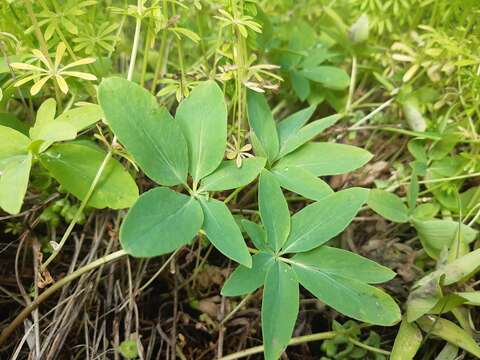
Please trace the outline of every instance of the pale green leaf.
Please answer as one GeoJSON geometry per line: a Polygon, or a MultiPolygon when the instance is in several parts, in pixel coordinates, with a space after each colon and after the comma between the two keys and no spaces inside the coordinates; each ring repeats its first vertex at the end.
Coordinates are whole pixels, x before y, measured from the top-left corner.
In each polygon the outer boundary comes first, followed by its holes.
{"type": "Polygon", "coordinates": [[[115,134],[145,173],[149,177],[160,184],[170,186],[185,183],[188,171],[188,155],[186,141],[178,124],[164,107],[159,107],[155,97],[142,87],[130,81],[119,78],[110,78],[102,81],[98,91],[99,101],[108,122],[115,134]]]}
{"type": "Polygon", "coordinates": [[[227,206],[222,202],[212,198],[208,199],[200,198],[200,203],[202,207],[204,215],[204,221],[202,227],[211,243],[223,254],[228,257],[247,267],[251,267],[251,257],[240,230],[227,206]]]}
{"type": "Polygon", "coordinates": [[[300,128],[306,124],[316,110],[316,106],[311,106],[301,110],[294,113],[277,123],[277,128],[278,136],[280,144],[282,144],[291,136],[297,133],[300,128]]]}
{"type": "Polygon", "coordinates": [[[391,360],[412,360],[419,349],[422,341],[422,334],[420,330],[415,323],[410,323],[405,319],[403,319],[396,337],[390,357],[391,360]]]}
{"type": "Polygon", "coordinates": [[[313,81],[319,83],[325,87],[334,90],[341,90],[345,89],[349,86],[350,82],[350,78],[348,74],[342,69],[337,67],[320,65],[321,66],[312,67],[303,70],[299,73],[308,79],[313,81]]]}
{"type": "Polygon", "coordinates": [[[5,164],[0,174],[0,207],[7,212],[11,214],[17,214],[20,212],[23,201],[28,185],[29,176],[32,162],[32,156],[29,152],[28,154],[20,155],[10,158],[9,162],[5,164]]]}
{"type": "Polygon", "coordinates": [[[394,222],[401,223],[407,222],[409,218],[409,214],[408,210],[406,206],[398,196],[394,194],[384,190],[374,189],[370,191],[367,203],[370,208],[379,214],[383,217],[389,220],[394,222]]]}
{"type": "Polygon", "coordinates": [[[273,174],[266,170],[264,170],[260,173],[258,196],[260,215],[267,234],[267,241],[270,248],[276,252],[280,250],[287,239],[290,229],[290,216],[287,203],[280,187],[279,183],[273,174]]]}
{"type": "Polygon", "coordinates": [[[87,105],[81,106],[67,111],[58,116],[55,121],[63,121],[68,123],[72,125],[76,129],[77,133],[85,129],[94,124],[98,121],[104,116],[102,110],[100,106],[96,104],[89,104],[87,105]]]}
{"type": "Polygon", "coordinates": [[[344,230],[367,200],[368,196],[368,190],[361,188],[351,188],[331,194],[314,203],[307,206],[293,216],[291,220],[291,231],[282,253],[297,252],[307,251],[323,244],[344,230]]]}
{"type": "Polygon", "coordinates": [[[213,172],[219,165],[223,159],[226,146],[227,134],[227,109],[223,93],[219,86],[213,81],[207,81],[196,87],[185,100],[181,102],[177,110],[175,117],[182,129],[188,145],[189,159],[190,163],[189,167],[189,171],[191,175],[196,182],[213,172]]]}
{"type": "Polygon", "coordinates": [[[299,309],[299,284],[291,267],[280,261],[271,265],[266,277],[263,293],[262,310],[262,329],[265,360],[277,360],[286,348],[293,332],[299,309]]]}
{"type": "Polygon", "coordinates": [[[26,136],[20,132],[9,127],[3,126],[0,125],[0,172],[10,160],[11,157],[15,157],[20,155],[23,156],[27,154],[29,143],[30,145],[30,139],[26,136]]]}
{"type": "MultiPolygon", "coordinates": [[[[69,143],[53,145],[50,149],[40,155],[40,159],[41,163],[49,172],[62,186],[66,190],[71,193],[79,199],[83,200],[88,192],[95,177],[107,154],[103,150],[92,143],[82,143],[69,143]]],[[[97,208],[110,208],[115,209],[128,208],[135,202],[138,197],[138,189],[134,181],[130,175],[119,162],[112,158],[110,158],[87,204],[89,206],[97,208]]]]}
{"type": "Polygon", "coordinates": [[[201,206],[194,198],[174,191],[164,187],[159,187],[142,194],[137,201],[129,211],[120,229],[120,239],[122,246],[127,253],[133,256],[147,258],[169,253],[190,242],[201,228],[203,221],[203,214],[201,206]]]}

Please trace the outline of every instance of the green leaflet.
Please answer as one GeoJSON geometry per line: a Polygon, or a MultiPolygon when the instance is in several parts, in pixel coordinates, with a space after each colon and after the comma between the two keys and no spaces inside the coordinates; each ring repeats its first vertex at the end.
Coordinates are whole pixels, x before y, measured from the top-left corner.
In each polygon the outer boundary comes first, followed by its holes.
{"type": "Polygon", "coordinates": [[[251,257],[240,230],[228,208],[223,202],[213,199],[208,199],[200,198],[200,202],[204,215],[204,219],[202,227],[211,243],[222,253],[226,256],[247,267],[252,267],[251,257]]]}
{"type": "Polygon", "coordinates": [[[257,249],[262,250],[267,250],[267,239],[265,230],[262,226],[251,221],[250,220],[242,219],[242,225],[245,230],[257,249]]]}
{"type": "Polygon", "coordinates": [[[348,145],[324,142],[315,142],[306,144],[294,152],[287,155],[281,159],[274,167],[275,170],[283,170],[292,167],[298,167],[308,171],[317,176],[334,175],[346,173],[354,170],[364,165],[371,159],[372,155],[366,150],[356,147],[348,145]]]}
{"type": "Polygon", "coordinates": [[[342,69],[337,67],[320,65],[320,66],[311,67],[300,71],[300,74],[308,79],[319,83],[325,87],[330,89],[337,90],[342,90],[348,87],[350,83],[350,79],[347,73],[342,69]]]}
{"type": "Polygon", "coordinates": [[[22,156],[27,154],[27,149],[30,143],[30,139],[24,135],[20,132],[9,127],[4,126],[0,126],[0,172],[10,160],[11,157],[22,156]]]}
{"type": "Polygon", "coordinates": [[[344,230],[367,200],[369,190],[361,188],[351,188],[346,190],[340,191],[323,198],[319,201],[307,206],[293,216],[291,222],[291,231],[282,253],[297,252],[307,251],[323,244],[344,230]]]}
{"type": "Polygon", "coordinates": [[[263,336],[265,360],[277,360],[288,344],[292,334],[299,309],[299,286],[295,275],[290,266],[280,261],[276,261],[269,269],[266,276],[263,297],[261,313],[262,313],[262,332],[263,336]]]}
{"type": "Polygon", "coordinates": [[[277,130],[280,144],[283,144],[288,138],[297,133],[300,128],[306,124],[313,114],[316,109],[316,106],[311,106],[301,110],[294,113],[277,123],[277,130]]]}
{"type": "Polygon", "coordinates": [[[333,193],[333,191],[326,182],[317,177],[308,171],[301,168],[289,167],[291,168],[275,169],[272,172],[276,177],[282,187],[286,189],[301,195],[309,199],[315,200],[319,200],[333,193]]]}
{"type": "Polygon", "coordinates": [[[287,239],[290,229],[290,216],[287,203],[283,195],[282,191],[278,182],[273,174],[266,170],[263,170],[260,175],[259,182],[258,198],[260,214],[261,218],[266,230],[267,236],[267,241],[270,248],[276,252],[280,250],[287,239]]]}
{"type": "Polygon", "coordinates": [[[374,324],[387,326],[392,325],[400,320],[400,310],[394,300],[384,292],[370,285],[364,283],[355,279],[336,274],[332,268],[328,273],[317,268],[303,264],[293,263],[292,267],[300,283],[320,300],[343,314],[358,320],[374,324]]]}
{"type": "Polygon", "coordinates": [[[189,171],[191,175],[196,182],[213,172],[218,166],[223,159],[226,146],[227,134],[227,109],[223,93],[219,86],[213,81],[207,81],[195,87],[188,97],[180,103],[176,113],[176,118],[182,129],[188,145],[189,161],[189,171]]]}
{"type": "MultiPolygon", "coordinates": [[[[56,144],[40,155],[40,162],[59,183],[69,192],[76,196],[80,200],[84,199],[106,155],[104,151],[93,143],[74,143],[56,144]]],[[[133,204],[138,197],[138,189],[134,181],[130,175],[119,162],[112,158],[108,162],[88,202],[88,205],[97,208],[103,208],[108,207],[114,209],[128,208],[133,204]]]]}
{"type": "Polygon", "coordinates": [[[215,171],[203,179],[201,183],[200,190],[211,191],[221,191],[233,189],[245,186],[254,180],[265,166],[266,160],[267,159],[255,157],[257,158],[251,158],[243,159],[242,164],[240,168],[237,167],[235,160],[223,161],[215,171]]]}
{"type": "Polygon", "coordinates": [[[264,95],[249,90],[247,95],[248,107],[248,121],[251,128],[261,146],[262,150],[261,152],[265,152],[268,158],[269,163],[272,163],[276,158],[279,151],[279,140],[274,119],[264,95]]]}
{"type": "Polygon", "coordinates": [[[29,176],[32,162],[32,156],[29,152],[28,154],[20,155],[13,157],[5,164],[1,171],[0,180],[0,207],[7,212],[11,214],[17,214],[20,212],[23,201],[28,185],[29,176]]]}
{"type": "Polygon", "coordinates": [[[67,111],[58,116],[55,121],[60,122],[65,122],[73,126],[77,133],[85,129],[94,124],[98,121],[104,116],[102,110],[100,106],[96,104],[88,104],[67,111]]]}
{"type": "Polygon", "coordinates": [[[122,246],[127,253],[136,257],[153,257],[171,252],[190,242],[200,229],[203,222],[203,213],[200,204],[194,199],[164,187],[159,187],[143,193],[129,211],[120,229],[120,239],[122,246]]]}
{"type": "Polygon", "coordinates": [[[187,144],[179,125],[164,107],[160,108],[154,96],[137,84],[121,78],[110,78],[102,81],[98,91],[99,101],[108,122],[118,139],[126,148],[148,177],[160,184],[171,186],[185,183],[188,171],[188,159],[187,144]]]}
{"type": "Polygon", "coordinates": [[[322,131],[336,123],[341,117],[341,115],[337,114],[316,120],[308,124],[297,131],[284,138],[280,145],[280,150],[278,156],[279,158],[284,156],[292,152],[298,148],[314,138],[322,132],[322,131]]]}
{"type": "Polygon", "coordinates": [[[370,284],[375,284],[385,282],[391,280],[396,274],[391,270],[371,260],[346,250],[326,246],[322,246],[307,252],[296,254],[292,259],[295,263],[299,263],[306,266],[312,267],[321,272],[327,273],[354,279],[370,284]]]}
{"type": "Polygon", "coordinates": [[[265,252],[259,252],[252,257],[252,265],[250,269],[242,265],[238,266],[229,277],[226,281],[221,292],[223,296],[238,296],[248,294],[254,291],[263,285],[265,280],[266,274],[269,268],[274,262],[273,255],[265,252]]]}
{"type": "Polygon", "coordinates": [[[403,223],[408,221],[409,217],[409,212],[406,206],[398,196],[384,190],[374,189],[369,192],[368,203],[369,207],[383,217],[391,221],[399,223],[403,223]]]}
{"type": "Polygon", "coordinates": [[[394,343],[390,358],[392,360],[412,360],[420,347],[422,340],[422,334],[420,330],[415,323],[409,323],[405,318],[402,321],[394,343]]]}

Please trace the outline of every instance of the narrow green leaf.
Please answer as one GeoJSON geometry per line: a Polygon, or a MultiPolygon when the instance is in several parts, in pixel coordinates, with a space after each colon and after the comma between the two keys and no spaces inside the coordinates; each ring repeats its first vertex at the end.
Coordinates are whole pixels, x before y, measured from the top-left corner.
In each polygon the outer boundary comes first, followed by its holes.
{"type": "Polygon", "coordinates": [[[179,125],[164,107],[160,108],[154,96],[150,94],[147,90],[132,82],[121,78],[110,78],[102,81],[98,91],[98,98],[108,123],[118,138],[148,177],[160,184],[170,186],[181,184],[186,182],[188,170],[188,157],[187,144],[179,125]]]}
{"type": "Polygon", "coordinates": [[[287,239],[290,229],[290,216],[287,203],[280,187],[279,183],[273,174],[266,170],[263,170],[260,175],[259,183],[258,198],[260,214],[262,222],[265,227],[267,235],[267,241],[270,248],[276,252],[280,250],[287,239]]]}
{"type": "Polygon", "coordinates": [[[259,252],[252,257],[252,267],[248,268],[242,265],[238,266],[229,277],[226,281],[221,291],[222,296],[239,296],[251,293],[263,285],[265,280],[266,274],[270,266],[274,263],[274,259],[273,255],[265,252],[259,252]]]}
{"type": "Polygon", "coordinates": [[[190,162],[189,171],[195,182],[198,181],[213,172],[218,166],[223,159],[226,146],[227,134],[227,109],[223,93],[219,86],[213,81],[207,81],[194,88],[188,97],[180,103],[176,113],[176,119],[180,125],[187,141],[190,162]]]}
{"type": "Polygon", "coordinates": [[[29,152],[28,154],[20,155],[10,158],[10,161],[6,163],[1,172],[0,177],[0,207],[7,212],[11,214],[17,214],[20,212],[23,201],[28,185],[29,176],[32,162],[32,156],[29,152]]]}
{"type": "Polygon", "coordinates": [[[412,360],[419,349],[422,341],[422,334],[420,330],[415,323],[410,323],[405,319],[403,319],[396,337],[390,357],[391,360],[412,360]]]}
{"type": "Polygon", "coordinates": [[[67,111],[63,113],[54,120],[56,121],[65,122],[70,124],[76,129],[77,133],[85,129],[94,124],[98,121],[104,116],[102,110],[100,106],[96,104],[88,104],[67,111]]]}
{"type": "MultiPolygon", "coordinates": [[[[86,196],[106,155],[105,151],[98,147],[92,143],[66,143],[54,145],[40,156],[40,162],[59,183],[69,192],[81,200],[86,196]]],[[[138,197],[138,189],[136,184],[130,175],[119,162],[111,158],[108,162],[87,204],[89,206],[97,208],[109,208],[116,209],[127,208],[133,205],[138,197]]]]}
{"type": "Polygon", "coordinates": [[[265,360],[277,360],[286,348],[291,337],[298,314],[299,308],[299,284],[291,267],[280,261],[270,266],[266,276],[263,294],[262,308],[261,312],[262,316],[262,330],[264,346],[264,352],[265,360]]]}
{"type": "Polygon", "coordinates": [[[245,230],[257,249],[262,250],[267,250],[267,238],[266,233],[264,229],[261,225],[245,219],[242,219],[242,225],[245,230]]]}
{"type": "Polygon", "coordinates": [[[333,191],[326,182],[317,177],[308,171],[297,167],[288,167],[290,168],[278,169],[274,169],[272,172],[276,177],[282,187],[312,200],[319,200],[333,193],[333,191]]]}
{"type": "Polygon", "coordinates": [[[336,123],[342,116],[338,114],[330,116],[316,120],[308,124],[300,129],[296,132],[285,138],[280,144],[280,149],[278,157],[282,157],[292,152],[298,148],[314,138],[322,132],[322,131],[336,123]]]}
{"type": "Polygon", "coordinates": [[[0,172],[2,170],[12,157],[23,156],[27,154],[29,143],[30,145],[30,139],[26,136],[20,132],[9,127],[4,126],[0,126],[0,172]]]}
{"type": "Polygon", "coordinates": [[[478,358],[480,358],[480,347],[468,332],[467,332],[452,322],[446,319],[430,316],[426,316],[416,321],[422,329],[422,330],[440,338],[463,349],[478,358]]]}
{"type": "Polygon", "coordinates": [[[383,283],[392,279],[396,274],[390,269],[371,260],[346,250],[326,246],[322,246],[307,252],[296,254],[291,260],[316,269],[319,271],[355,279],[359,281],[371,284],[383,283]]]}
{"type": "Polygon", "coordinates": [[[260,94],[253,91],[248,91],[247,99],[248,103],[248,122],[253,132],[261,145],[263,151],[267,154],[268,160],[271,164],[275,159],[279,150],[279,140],[273,115],[263,94],[260,94]]]}
{"type": "Polygon", "coordinates": [[[294,113],[277,123],[277,130],[280,144],[282,144],[291,136],[298,132],[299,129],[306,124],[316,110],[316,106],[314,105],[301,110],[294,113]]]}
{"type": "Polygon", "coordinates": [[[132,256],[149,258],[169,253],[190,242],[200,229],[203,221],[203,213],[200,204],[191,197],[174,191],[164,187],[158,187],[143,193],[129,211],[120,229],[120,240],[123,248],[132,256]]]}
{"type": "Polygon", "coordinates": [[[282,253],[297,252],[302,252],[310,250],[323,244],[344,230],[367,200],[368,196],[368,190],[361,188],[352,188],[334,193],[314,203],[307,206],[293,216],[290,235],[283,249],[282,253]]]}
{"type": "Polygon", "coordinates": [[[387,191],[378,189],[374,189],[370,191],[367,203],[369,207],[383,217],[391,221],[399,223],[403,223],[408,221],[409,217],[409,213],[407,208],[400,198],[396,195],[387,191]]]}
{"type": "Polygon", "coordinates": [[[305,69],[300,72],[303,76],[312,81],[317,82],[327,88],[335,90],[341,90],[345,89],[349,86],[350,82],[350,78],[348,74],[342,69],[337,67],[320,65],[320,66],[313,67],[305,69]]]}
{"type": "Polygon", "coordinates": [[[334,273],[322,271],[313,267],[294,263],[292,266],[299,281],[302,285],[320,300],[346,316],[362,321],[378,325],[388,326],[394,324],[400,320],[400,310],[395,302],[391,297],[381,290],[352,278],[341,276],[334,273]]]}
{"type": "Polygon", "coordinates": [[[372,157],[370,153],[363,149],[349,145],[323,142],[315,142],[306,144],[295,151],[285,156],[275,165],[274,169],[287,169],[291,167],[298,167],[309,171],[316,176],[335,175],[349,172],[361,167],[369,161],[372,157]]]}
{"type": "Polygon", "coordinates": [[[211,243],[222,253],[228,257],[247,267],[251,267],[251,257],[240,230],[228,208],[223,202],[211,198],[209,199],[200,198],[200,203],[202,207],[204,215],[204,221],[202,227],[211,243]]]}
{"type": "Polygon", "coordinates": [[[264,167],[267,159],[255,157],[257,158],[252,158],[244,159],[240,168],[237,167],[235,160],[223,161],[215,171],[203,179],[200,186],[201,190],[210,191],[222,191],[242,187],[253,181],[264,167]]]}

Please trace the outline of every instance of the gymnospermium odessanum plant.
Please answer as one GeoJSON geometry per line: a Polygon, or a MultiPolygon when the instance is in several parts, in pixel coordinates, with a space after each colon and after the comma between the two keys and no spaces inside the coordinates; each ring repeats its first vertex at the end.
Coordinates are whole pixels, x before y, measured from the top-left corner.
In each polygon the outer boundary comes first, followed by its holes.
{"type": "Polygon", "coordinates": [[[222,91],[214,81],[201,82],[179,105],[174,118],[145,88],[121,78],[108,78],[99,87],[99,101],[109,125],[119,140],[148,177],[161,185],[142,194],[128,212],[120,229],[120,242],[127,253],[135,257],[152,257],[172,252],[191,242],[201,229],[221,253],[241,264],[227,281],[222,291],[223,295],[236,296],[250,293],[265,283],[262,311],[262,325],[266,359],[277,359],[286,347],[291,336],[298,312],[299,296],[299,283],[324,302],[346,315],[362,321],[382,325],[392,325],[400,320],[399,308],[390,296],[371,285],[387,281],[395,276],[394,272],[372,261],[347,251],[323,245],[346,227],[367,200],[368,189],[352,188],[334,193],[318,176],[344,173],[362,166],[372,157],[367,151],[347,145],[328,143],[308,142],[327,127],[333,125],[340,116],[332,116],[305,124],[314,112],[315,107],[302,110],[276,124],[264,96],[253,92],[248,95],[249,124],[256,154],[263,156],[245,159],[239,168],[234,160],[223,160],[227,141],[227,108],[222,91]],[[241,231],[225,203],[214,198],[215,193],[242,187],[252,182],[259,175],[259,210],[264,227],[246,219],[241,220],[243,227],[258,250],[247,248],[241,231]],[[317,201],[291,217],[280,185],[317,201]],[[187,191],[188,195],[170,188],[187,191]]]}

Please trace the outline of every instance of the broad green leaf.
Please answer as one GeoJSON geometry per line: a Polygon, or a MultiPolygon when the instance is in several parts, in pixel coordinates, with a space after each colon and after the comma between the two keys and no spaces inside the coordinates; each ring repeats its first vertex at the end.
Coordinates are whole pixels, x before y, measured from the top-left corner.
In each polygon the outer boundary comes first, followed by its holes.
{"type": "Polygon", "coordinates": [[[3,126],[0,125],[0,172],[2,170],[12,157],[23,156],[27,153],[30,142],[29,138],[20,132],[9,127],[3,126]]]}
{"type": "Polygon", "coordinates": [[[460,238],[463,244],[462,248],[467,248],[466,245],[474,241],[478,233],[478,231],[464,224],[459,227],[459,223],[452,220],[437,219],[427,220],[420,220],[413,217],[412,223],[415,228],[416,229],[423,246],[428,255],[435,259],[439,257],[441,252],[445,248],[449,248],[458,235],[458,231],[461,231],[460,238]]]}
{"type": "Polygon", "coordinates": [[[243,159],[242,164],[240,168],[237,167],[235,160],[223,161],[215,171],[203,179],[201,183],[200,189],[207,191],[222,191],[242,187],[253,181],[264,167],[267,159],[255,157],[257,158],[253,158],[243,159]]]}
{"type": "Polygon", "coordinates": [[[341,117],[341,115],[337,114],[313,121],[287,137],[280,144],[280,149],[278,157],[280,158],[292,152],[298,148],[314,138],[324,130],[329,127],[336,123],[341,117]]]}
{"type": "Polygon", "coordinates": [[[286,348],[293,332],[299,309],[299,284],[291,267],[280,261],[271,265],[266,275],[261,312],[262,318],[262,329],[265,360],[277,360],[286,348]]]}
{"type": "Polygon", "coordinates": [[[325,142],[315,142],[306,144],[295,151],[285,156],[275,165],[274,169],[287,169],[291,167],[298,167],[309,171],[316,176],[335,175],[346,173],[358,169],[369,161],[373,156],[367,151],[360,148],[348,145],[325,142]]]}
{"type": "Polygon", "coordinates": [[[54,121],[46,123],[35,129],[35,131],[30,131],[32,142],[39,142],[38,152],[43,152],[54,143],[57,142],[76,139],[77,134],[76,130],[73,125],[63,122],[54,121]]]}
{"type": "Polygon", "coordinates": [[[368,196],[368,190],[361,188],[352,188],[331,194],[314,203],[307,206],[293,216],[291,220],[291,231],[282,253],[297,252],[302,252],[310,250],[323,244],[344,230],[367,200],[368,196]]]}
{"type": "Polygon", "coordinates": [[[185,183],[188,171],[188,159],[187,144],[179,125],[164,107],[160,108],[154,96],[137,84],[121,78],[110,78],[102,81],[98,91],[98,98],[106,118],[114,133],[132,156],[148,177],[162,185],[170,186],[185,183]]]}
{"type": "Polygon", "coordinates": [[[429,316],[425,316],[416,321],[422,329],[422,330],[434,336],[436,336],[458,347],[463,349],[478,358],[480,358],[480,347],[468,332],[467,332],[449,320],[437,317],[429,316]]]}
{"type": "Polygon", "coordinates": [[[207,81],[194,88],[188,97],[180,103],[175,116],[181,127],[187,142],[190,162],[189,171],[191,175],[196,182],[213,172],[219,165],[223,158],[226,146],[227,136],[227,109],[223,93],[219,86],[213,81],[207,81]]]}
{"type": "Polygon", "coordinates": [[[191,241],[201,228],[203,221],[203,214],[201,206],[194,198],[174,191],[164,187],[158,187],[143,193],[129,211],[120,229],[120,239],[122,246],[127,253],[133,256],[149,258],[172,252],[191,241]]]}
{"type": "Polygon", "coordinates": [[[297,133],[299,129],[305,125],[311,117],[316,110],[316,106],[311,106],[301,110],[294,113],[277,123],[277,128],[278,136],[280,144],[282,144],[291,136],[297,133]]]}
{"type": "MultiPolygon", "coordinates": [[[[67,143],[63,144],[56,144],[40,155],[40,162],[49,172],[67,191],[71,193],[79,199],[83,200],[89,190],[106,155],[105,151],[93,144],[77,143],[67,143]]],[[[123,167],[119,162],[110,157],[87,205],[97,208],[109,208],[116,209],[127,208],[133,205],[138,197],[138,188],[131,176],[123,167]]]]}
{"type": "Polygon", "coordinates": [[[391,360],[412,360],[419,349],[422,341],[422,334],[420,330],[415,323],[410,323],[405,319],[403,319],[396,337],[390,357],[391,360]]]}
{"type": "Polygon", "coordinates": [[[333,191],[326,182],[317,177],[308,171],[301,168],[289,167],[291,168],[275,169],[272,172],[276,177],[282,187],[286,189],[301,195],[309,199],[315,200],[319,200],[333,193],[333,191]]]}
{"type": "Polygon", "coordinates": [[[314,295],[323,302],[343,314],[358,320],[378,325],[388,326],[394,324],[400,320],[400,310],[395,302],[388,294],[377,288],[352,278],[345,277],[331,272],[322,271],[317,268],[302,264],[294,263],[292,265],[299,282],[314,295]]]}
{"type": "Polygon", "coordinates": [[[28,136],[29,132],[29,129],[27,125],[21,121],[11,114],[2,112],[0,112],[0,126],[4,126],[15,130],[23,134],[24,135],[28,136]]]}
{"type": "Polygon", "coordinates": [[[266,154],[270,163],[272,163],[278,154],[279,148],[279,140],[273,115],[263,94],[260,94],[253,91],[248,91],[247,99],[248,103],[248,121],[251,128],[262,148],[262,149],[266,154]]]}
{"type": "Polygon", "coordinates": [[[396,274],[390,269],[371,260],[346,250],[326,246],[322,246],[307,252],[296,254],[291,260],[298,264],[312,267],[321,272],[337,275],[358,280],[359,281],[371,284],[383,283],[392,279],[396,274]]]}
{"type": "Polygon", "coordinates": [[[85,129],[94,124],[98,121],[104,116],[102,110],[100,106],[96,104],[88,104],[67,111],[58,116],[55,121],[59,121],[69,123],[76,129],[77,133],[85,129]]]}
{"type": "Polygon", "coordinates": [[[208,199],[200,198],[200,202],[204,215],[204,221],[202,227],[211,243],[222,253],[226,256],[247,267],[251,267],[251,257],[240,230],[227,206],[222,202],[212,198],[208,199]]]}
{"type": "Polygon", "coordinates": [[[222,296],[238,296],[251,293],[263,285],[265,280],[266,274],[269,268],[274,262],[273,254],[263,252],[259,252],[252,257],[252,265],[250,269],[242,265],[236,268],[226,281],[221,291],[222,296]]]}
{"type": "Polygon", "coordinates": [[[399,223],[403,223],[408,221],[409,217],[408,210],[406,206],[398,196],[394,194],[384,190],[374,189],[370,191],[367,203],[370,208],[383,217],[391,221],[399,223]]]}
{"type": "Polygon", "coordinates": [[[270,248],[276,252],[280,250],[287,239],[290,229],[290,216],[287,203],[280,187],[279,183],[273,174],[266,170],[264,170],[260,173],[258,196],[258,200],[261,219],[267,234],[267,241],[270,248]]]}
{"type": "Polygon", "coordinates": [[[29,152],[28,154],[20,155],[16,156],[6,163],[0,174],[0,207],[7,212],[11,214],[17,214],[20,212],[23,201],[28,185],[29,176],[32,162],[32,156],[29,152]]]}
{"type": "Polygon", "coordinates": [[[249,220],[244,219],[240,222],[257,249],[262,250],[267,250],[267,239],[265,230],[262,226],[249,220]]]}
{"type": "Polygon", "coordinates": [[[303,76],[315,82],[317,82],[327,88],[335,90],[341,90],[345,89],[349,86],[350,82],[350,78],[348,74],[342,69],[337,67],[331,66],[325,66],[321,65],[319,66],[313,67],[305,69],[300,72],[303,76]]]}
{"type": "Polygon", "coordinates": [[[36,118],[34,126],[30,130],[30,137],[35,138],[36,132],[40,130],[44,125],[49,123],[53,121],[55,117],[56,109],[56,102],[53,98],[49,98],[43,102],[40,106],[37,111],[36,118]]]}

